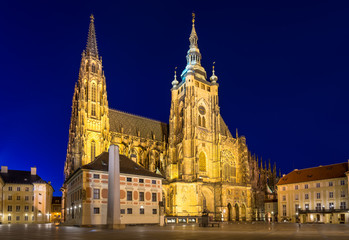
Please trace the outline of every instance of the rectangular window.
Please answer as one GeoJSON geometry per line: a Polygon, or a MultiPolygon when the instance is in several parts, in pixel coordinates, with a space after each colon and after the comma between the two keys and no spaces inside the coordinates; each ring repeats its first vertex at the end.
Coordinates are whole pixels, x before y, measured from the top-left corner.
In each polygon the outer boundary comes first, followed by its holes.
{"type": "Polygon", "coordinates": [[[283,195],[282,198],[283,201],[286,201],[286,195],[283,195]]]}
{"type": "Polygon", "coordinates": [[[132,178],[128,177],[127,180],[127,182],[132,182],[132,178]]]}
{"type": "Polygon", "coordinates": [[[26,221],[28,221],[28,216],[25,216],[24,219],[26,221]]]}
{"type": "Polygon", "coordinates": [[[27,212],[29,211],[29,206],[27,204],[24,208],[24,211],[27,212]]]}
{"type": "Polygon", "coordinates": [[[156,202],[157,200],[157,193],[152,193],[152,202],[156,202]]]}
{"type": "Polygon", "coordinates": [[[156,180],[152,180],[152,184],[156,184],[156,180]]]}
{"type": "Polygon", "coordinates": [[[94,214],[100,214],[100,208],[94,208],[94,214]]]}
{"type": "Polygon", "coordinates": [[[144,183],[144,179],[139,179],[139,183],[144,183]]]}
{"type": "Polygon", "coordinates": [[[307,192],[305,195],[305,199],[308,200],[309,198],[309,194],[307,192]]]}
{"type": "Polygon", "coordinates": [[[286,187],[282,187],[282,191],[285,191],[286,189],[286,187]]]}
{"type": "Polygon", "coordinates": [[[316,183],[316,188],[320,188],[320,183],[316,183]]]}
{"type": "Polygon", "coordinates": [[[8,198],[8,200],[12,200],[12,195],[9,195],[8,198]]]}
{"type": "Polygon", "coordinates": [[[8,191],[12,191],[12,187],[8,187],[8,191]]]}
{"type": "Polygon", "coordinates": [[[100,189],[93,189],[93,198],[96,199],[100,199],[100,189]]]}
{"type": "Polygon", "coordinates": [[[17,187],[17,191],[20,191],[20,187],[17,187]]]}
{"type": "Polygon", "coordinates": [[[125,214],[125,209],[120,209],[120,213],[123,214],[125,214]]]}
{"type": "Polygon", "coordinates": [[[298,185],[295,185],[295,190],[298,190],[298,185]]]}
{"type": "Polygon", "coordinates": [[[157,209],[152,209],[152,213],[155,214],[157,214],[157,209]]]}
{"type": "Polygon", "coordinates": [[[340,183],[340,185],[345,185],[345,180],[341,180],[340,183]]]}
{"type": "Polygon", "coordinates": [[[96,179],[100,179],[100,175],[98,174],[93,174],[93,178],[96,179]]]}
{"type": "Polygon", "coordinates": [[[207,87],[207,91],[210,92],[210,87],[207,87]]]}
{"type": "Polygon", "coordinates": [[[26,191],[28,192],[29,191],[29,187],[26,187],[25,190],[26,191]]]}
{"type": "Polygon", "coordinates": [[[335,203],[331,202],[329,204],[329,209],[332,210],[334,209],[334,204],[335,203]]]}
{"type": "Polygon", "coordinates": [[[132,201],[132,191],[127,191],[127,201],[132,201]]]}
{"type": "Polygon", "coordinates": [[[341,202],[340,205],[340,209],[346,209],[346,202],[341,202]]]}
{"type": "Polygon", "coordinates": [[[295,212],[298,212],[299,208],[299,204],[295,204],[295,212]]]}
{"type": "Polygon", "coordinates": [[[16,221],[20,221],[20,216],[16,216],[16,221]]]}
{"type": "Polygon", "coordinates": [[[12,212],[12,205],[8,205],[8,209],[7,210],[8,212],[12,212]]]}
{"type": "Polygon", "coordinates": [[[139,192],[139,201],[144,201],[144,192],[139,192]]]}
{"type": "Polygon", "coordinates": [[[333,196],[333,192],[329,192],[329,198],[333,198],[334,194],[333,196]]]}
{"type": "Polygon", "coordinates": [[[16,212],[19,212],[20,210],[20,206],[17,205],[16,208],[16,212]]]}
{"type": "Polygon", "coordinates": [[[316,193],[316,198],[319,199],[321,198],[321,194],[320,193],[316,193]]]}
{"type": "Polygon", "coordinates": [[[306,184],[304,185],[305,189],[308,189],[308,184],[306,184]]]}
{"type": "Polygon", "coordinates": [[[132,214],[132,208],[127,208],[127,214],[132,214]]]}
{"type": "Polygon", "coordinates": [[[8,221],[11,221],[12,219],[12,217],[10,216],[8,216],[8,221]]]}
{"type": "Polygon", "coordinates": [[[29,196],[25,196],[25,201],[29,201],[29,196]]]}
{"type": "Polygon", "coordinates": [[[330,187],[333,186],[333,182],[329,182],[329,185],[330,187]]]}
{"type": "Polygon", "coordinates": [[[345,191],[342,190],[341,193],[341,197],[345,197],[345,191]]]}
{"type": "Polygon", "coordinates": [[[16,196],[18,197],[15,199],[20,200],[20,196],[16,196]]]}
{"type": "Polygon", "coordinates": [[[34,212],[34,206],[32,206],[32,212],[34,212]]]}
{"type": "Polygon", "coordinates": [[[201,84],[201,88],[205,90],[205,85],[203,84],[201,84]]]}
{"type": "Polygon", "coordinates": [[[199,87],[199,83],[197,82],[195,82],[195,86],[198,87],[199,87]]]}
{"type": "Polygon", "coordinates": [[[321,210],[321,203],[317,203],[316,206],[316,210],[319,211],[321,210]]]}
{"type": "Polygon", "coordinates": [[[297,193],[295,196],[295,200],[299,200],[299,195],[297,193]]]}
{"type": "Polygon", "coordinates": [[[144,214],[144,208],[140,208],[140,214],[144,214]]]}
{"type": "Polygon", "coordinates": [[[283,213],[283,216],[286,216],[286,205],[282,205],[283,211],[282,209],[283,213]]]}
{"type": "Polygon", "coordinates": [[[309,204],[305,204],[305,209],[308,210],[309,210],[309,204]]]}

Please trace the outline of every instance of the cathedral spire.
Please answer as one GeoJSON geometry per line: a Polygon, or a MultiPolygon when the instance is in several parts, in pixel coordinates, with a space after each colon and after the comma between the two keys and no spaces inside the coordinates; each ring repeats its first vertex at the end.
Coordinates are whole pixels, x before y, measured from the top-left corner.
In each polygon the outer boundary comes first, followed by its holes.
{"type": "Polygon", "coordinates": [[[190,44],[190,48],[194,47],[198,48],[198,43],[197,45],[198,38],[195,28],[195,13],[192,13],[192,30],[189,38],[190,44]]]}
{"type": "Polygon", "coordinates": [[[89,27],[88,38],[86,48],[86,55],[98,58],[98,52],[96,36],[94,22],[94,18],[93,14],[91,14],[90,19],[90,23],[89,27]]]}
{"type": "Polygon", "coordinates": [[[191,33],[189,39],[190,44],[187,53],[186,60],[187,58],[187,65],[183,72],[182,71],[181,78],[184,79],[188,74],[190,75],[191,74],[195,75],[195,79],[200,79],[204,81],[206,81],[206,77],[207,78],[205,69],[201,66],[201,55],[200,51],[198,47],[198,36],[196,32],[195,25],[195,15],[196,14],[192,13],[192,28],[191,33]]]}

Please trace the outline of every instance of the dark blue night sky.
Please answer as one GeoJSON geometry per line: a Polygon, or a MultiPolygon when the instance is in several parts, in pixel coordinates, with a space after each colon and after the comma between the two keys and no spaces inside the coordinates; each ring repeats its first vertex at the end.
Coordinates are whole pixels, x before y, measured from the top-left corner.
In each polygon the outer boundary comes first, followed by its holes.
{"type": "Polygon", "coordinates": [[[199,45],[203,58],[202,63],[210,77],[213,60],[216,62],[216,74],[218,78],[221,113],[234,136],[237,127],[240,135],[245,135],[251,152],[277,163],[284,174],[292,170],[347,161],[349,157],[349,108],[349,1],[182,1],[26,1],[2,1],[0,9],[0,48],[1,112],[0,165],[8,165],[9,169],[30,170],[30,166],[37,166],[39,175],[44,179],[52,182],[57,195],[62,184],[74,85],[77,80],[81,54],[86,44],[90,15],[94,13],[99,52],[102,57],[106,77],[109,107],[167,122],[170,108],[170,90],[175,66],[181,72],[185,66],[191,28],[191,12],[196,12],[196,28],[199,38],[199,45]]]}

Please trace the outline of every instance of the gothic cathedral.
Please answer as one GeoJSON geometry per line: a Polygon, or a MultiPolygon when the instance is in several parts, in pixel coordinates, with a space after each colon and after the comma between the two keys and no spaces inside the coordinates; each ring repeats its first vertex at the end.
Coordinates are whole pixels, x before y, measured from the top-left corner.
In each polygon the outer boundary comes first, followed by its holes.
{"type": "Polygon", "coordinates": [[[169,124],[116,110],[109,108],[107,98],[106,81],[102,65],[102,60],[98,53],[93,15],[91,17],[87,45],[82,54],[78,80],[75,86],[72,104],[72,110],[66,161],[64,171],[67,178],[80,167],[93,161],[96,156],[108,150],[110,144],[119,145],[120,154],[125,155],[147,169],[162,174],[165,178],[163,185],[163,198],[166,215],[171,216],[200,216],[205,210],[213,219],[227,221],[237,221],[262,220],[264,212],[263,200],[266,196],[268,190],[273,189],[276,182],[276,168],[258,166],[258,160],[248,150],[245,137],[236,135],[234,139],[220,113],[217,78],[213,67],[212,76],[208,79],[205,69],[201,65],[201,55],[198,46],[198,36],[195,29],[195,18],[193,17],[191,34],[189,38],[190,44],[186,58],[188,64],[177,81],[176,71],[172,82],[169,124]]]}

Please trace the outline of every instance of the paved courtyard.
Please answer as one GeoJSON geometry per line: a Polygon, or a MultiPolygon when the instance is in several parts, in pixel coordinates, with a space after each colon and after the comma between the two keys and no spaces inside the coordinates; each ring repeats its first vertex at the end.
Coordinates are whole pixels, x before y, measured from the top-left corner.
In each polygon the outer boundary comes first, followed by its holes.
{"type": "Polygon", "coordinates": [[[253,224],[249,223],[245,224],[237,224],[223,224],[218,228],[202,228],[194,225],[172,226],[161,227],[157,226],[132,226],[128,227],[124,230],[112,230],[72,227],[61,226],[59,227],[49,224],[33,225],[0,225],[0,240],[15,239],[46,239],[50,240],[67,239],[71,240],[88,239],[98,240],[117,239],[143,239],[152,240],[159,239],[163,240],[210,239],[256,239],[260,240],[265,239],[324,239],[349,240],[349,225],[337,225],[309,224],[303,225],[299,228],[296,224],[267,224],[261,223],[253,224]]]}

